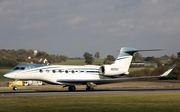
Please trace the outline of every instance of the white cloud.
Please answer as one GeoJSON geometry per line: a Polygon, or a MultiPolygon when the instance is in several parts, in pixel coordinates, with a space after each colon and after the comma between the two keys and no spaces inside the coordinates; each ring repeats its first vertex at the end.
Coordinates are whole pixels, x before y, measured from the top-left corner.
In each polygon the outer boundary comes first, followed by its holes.
{"type": "Polygon", "coordinates": [[[18,29],[26,30],[24,29],[33,28],[39,28],[46,27],[50,24],[48,22],[39,20],[38,21],[31,23],[24,24],[18,29]]]}
{"type": "Polygon", "coordinates": [[[70,19],[65,22],[69,25],[75,25],[79,24],[79,23],[84,21],[84,17],[77,17],[70,19]]]}
{"type": "MultiPolygon", "coordinates": [[[[55,53],[53,54],[62,53],[66,55],[73,56],[70,51],[73,49],[92,51],[95,49],[110,55],[109,51],[113,51],[114,49],[118,49],[123,46],[132,46],[140,48],[149,47],[158,47],[162,48],[167,46],[172,48],[177,46],[177,42],[180,34],[179,29],[180,31],[180,1],[178,0],[123,0],[125,1],[117,0],[111,0],[113,1],[106,0],[100,1],[94,0],[86,1],[82,0],[76,1],[63,1],[55,0],[51,1],[47,0],[33,0],[29,1],[17,0],[7,0],[0,2],[0,21],[1,29],[0,27],[1,40],[7,40],[3,43],[10,46],[15,47],[16,45],[12,46],[12,41],[7,41],[10,40],[15,39],[36,37],[38,40],[43,39],[45,44],[40,45],[36,44],[25,44],[29,47],[39,47],[43,48],[47,50],[46,52],[55,53]],[[49,44],[49,42],[53,42],[53,46],[44,46],[49,44]],[[171,45],[163,44],[163,42],[170,44],[171,45]],[[76,44],[76,46],[70,46],[68,45],[73,45],[76,44]],[[162,42],[158,42],[157,40],[161,40],[162,42]],[[59,49],[63,47],[63,50],[59,49]],[[77,43],[81,42],[81,44],[77,43]]],[[[19,43],[18,47],[25,47],[19,43]]],[[[21,40],[21,42],[25,41],[27,39],[21,40]]],[[[0,45],[1,48],[6,47],[0,45]]],[[[82,53],[76,51],[80,54],[84,54],[82,53]]],[[[18,41],[15,42],[18,44],[18,41]]]]}

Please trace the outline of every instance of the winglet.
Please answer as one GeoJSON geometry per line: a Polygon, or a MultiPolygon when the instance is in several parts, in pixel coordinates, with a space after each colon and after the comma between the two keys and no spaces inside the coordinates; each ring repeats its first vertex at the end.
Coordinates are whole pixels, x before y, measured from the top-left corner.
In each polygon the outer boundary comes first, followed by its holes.
{"type": "Polygon", "coordinates": [[[166,76],[175,68],[176,64],[174,65],[161,75],[157,77],[162,77],[166,76]]]}

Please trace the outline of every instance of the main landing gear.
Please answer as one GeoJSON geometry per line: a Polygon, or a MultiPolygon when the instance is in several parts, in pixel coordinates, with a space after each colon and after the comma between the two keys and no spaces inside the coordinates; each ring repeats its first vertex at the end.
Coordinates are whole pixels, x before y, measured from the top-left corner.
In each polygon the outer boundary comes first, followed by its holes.
{"type": "Polygon", "coordinates": [[[86,89],[88,91],[93,91],[94,89],[94,87],[91,87],[87,86],[86,89]]]}
{"type": "Polygon", "coordinates": [[[75,91],[76,89],[77,88],[73,85],[66,85],[64,86],[63,85],[63,89],[65,87],[68,87],[68,90],[71,91],[75,91]]]}
{"type": "Polygon", "coordinates": [[[72,85],[68,87],[68,90],[71,91],[75,91],[76,89],[77,88],[73,85],[72,85]]]}
{"type": "Polygon", "coordinates": [[[89,91],[93,91],[94,89],[95,86],[96,88],[96,84],[92,83],[94,82],[89,82],[87,83],[86,84],[86,90],[89,91]]]}
{"type": "MultiPolygon", "coordinates": [[[[87,82],[86,85],[86,90],[89,91],[93,91],[94,90],[94,86],[95,88],[96,86],[97,85],[92,82],[87,82]]],[[[65,87],[68,87],[68,90],[71,91],[75,91],[76,89],[77,88],[73,85],[66,85],[64,86],[63,85],[63,89],[65,87]]]]}

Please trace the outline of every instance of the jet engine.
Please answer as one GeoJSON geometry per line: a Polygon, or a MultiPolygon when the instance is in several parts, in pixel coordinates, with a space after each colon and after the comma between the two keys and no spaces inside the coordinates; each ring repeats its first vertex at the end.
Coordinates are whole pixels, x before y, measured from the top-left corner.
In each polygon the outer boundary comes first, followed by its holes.
{"type": "Polygon", "coordinates": [[[111,65],[102,65],[99,69],[99,73],[100,75],[109,76],[120,76],[128,74],[128,72],[125,72],[122,68],[121,70],[119,66],[111,65]]]}

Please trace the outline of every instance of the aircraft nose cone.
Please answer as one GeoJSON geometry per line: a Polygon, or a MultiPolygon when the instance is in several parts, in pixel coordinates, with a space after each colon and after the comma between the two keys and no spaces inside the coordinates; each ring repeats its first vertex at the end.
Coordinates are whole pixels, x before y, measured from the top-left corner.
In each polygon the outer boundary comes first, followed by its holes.
{"type": "Polygon", "coordinates": [[[3,75],[5,78],[13,79],[13,78],[12,74],[7,73],[3,75]]]}
{"type": "Polygon", "coordinates": [[[6,74],[2,75],[6,78],[9,78],[8,74],[6,74]]]}

